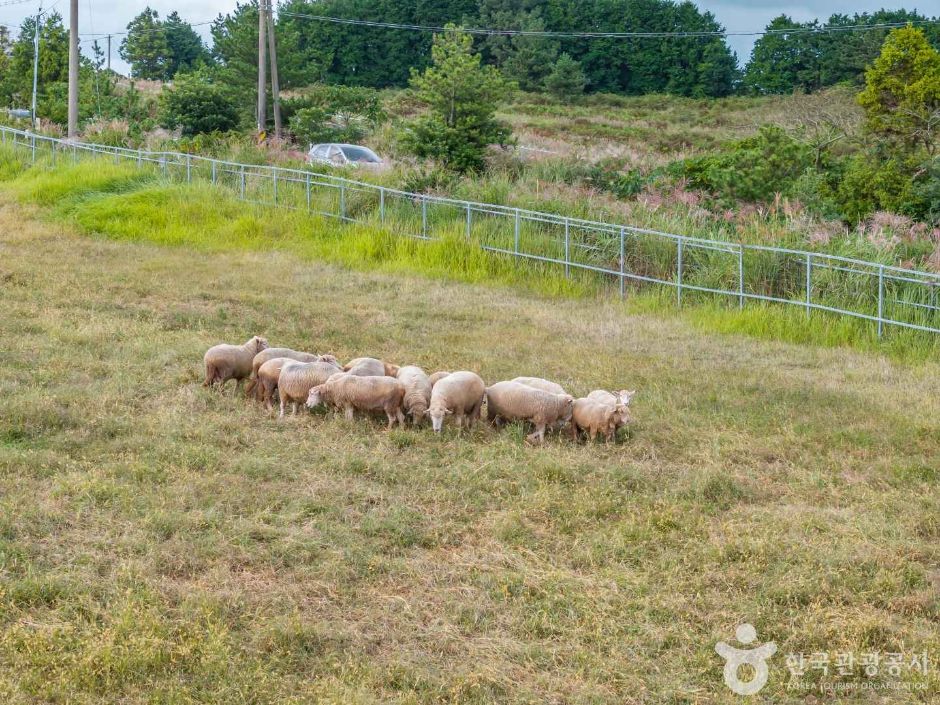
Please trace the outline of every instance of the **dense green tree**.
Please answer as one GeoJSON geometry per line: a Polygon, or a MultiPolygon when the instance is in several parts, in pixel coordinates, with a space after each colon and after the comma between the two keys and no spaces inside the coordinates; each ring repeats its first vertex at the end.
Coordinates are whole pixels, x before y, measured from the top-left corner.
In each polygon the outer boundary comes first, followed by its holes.
{"type": "Polygon", "coordinates": [[[545,89],[554,96],[562,99],[569,98],[582,94],[585,90],[586,78],[580,64],[567,53],[561,53],[544,82],[545,89]]]}
{"type": "Polygon", "coordinates": [[[164,87],[160,102],[160,116],[161,124],[170,129],[179,128],[184,136],[189,136],[204,133],[229,131],[238,126],[239,120],[237,107],[231,91],[213,82],[207,75],[198,72],[194,74],[180,74],[172,87],[164,87]]]}
{"type": "Polygon", "coordinates": [[[172,78],[180,71],[190,71],[209,62],[211,58],[207,49],[201,38],[195,31],[190,24],[182,20],[178,13],[174,11],[169,14],[163,23],[164,32],[168,50],[166,65],[166,78],[172,78]]]}
{"type": "Polygon", "coordinates": [[[866,126],[873,133],[900,142],[911,149],[921,147],[932,155],[940,137],[940,53],[930,45],[921,29],[909,26],[893,30],[888,36],[878,57],[866,72],[866,86],[857,98],[866,113],[866,126]]]}
{"type": "Polygon", "coordinates": [[[128,33],[120,45],[120,56],[131,65],[131,74],[134,78],[150,80],[162,80],[166,78],[169,65],[169,47],[164,26],[155,10],[148,7],[127,25],[128,33]]]}
{"type": "Polygon", "coordinates": [[[509,95],[513,87],[495,67],[482,65],[480,55],[472,52],[473,42],[469,34],[460,32],[452,25],[448,25],[448,31],[435,35],[432,50],[432,64],[422,73],[413,70],[411,84],[416,99],[428,107],[428,113],[408,124],[403,140],[404,145],[418,156],[432,158],[457,171],[473,171],[483,169],[486,149],[493,144],[506,142],[511,134],[510,128],[496,119],[495,114],[498,107],[509,95]]]}
{"type": "MultiPolygon", "coordinates": [[[[541,88],[545,78],[551,70],[558,53],[559,46],[558,42],[539,37],[523,36],[492,35],[483,37],[479,45],[484,61],[496,65],[507,78],[514,81],[524,90],[537,90],[541,88]]],[[[476,23],[479,27],[540,32],[546,30],[538,0],[480,0],[476,15],[466,21],[476,23]]]]}
{"type": "MultiPolygon", "coordinates": [[[[34,51],[35,17],[27,17],[22,24],[19,36],[13,44],[8,58],[7,69],[0,76],[0,97],[3,103],[11,107],[29,107],[31,100],[34,51]]],[[[38,82],[40,106],[44,104],[48,92],[54,89],[55,84],[67,81],[68,73],[68,34],[63,25],[61,15],[54,12],[44,18],[40,27],[40,48],[38,82]]],[[[40,116],[50,118],[46,112],[40,108],[40,116]]]]}

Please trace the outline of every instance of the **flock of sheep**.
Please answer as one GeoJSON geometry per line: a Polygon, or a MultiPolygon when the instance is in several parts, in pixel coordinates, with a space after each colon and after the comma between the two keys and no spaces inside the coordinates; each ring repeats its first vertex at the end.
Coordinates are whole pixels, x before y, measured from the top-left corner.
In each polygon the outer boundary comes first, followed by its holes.
{"type": "Polygon", "coordinates": [[[547,429],[560,431],[567,425],[573,439],[579,438],[580,431],[586,431],[592,442],[599,433],[609,442],[614,439],[618,429],[630,421],[629,403],[636,392],[595,390],[583,398],[575,399],[556,383],[536,377],[521,377],[487,386],[477,373],[467,371],[426,373],[418,366],[399,366],[373,358],[357,358],[342,366],[333,355],[320,355],[283,348],[270,348],[266,339],[256,336],[242,345],[220,344],[205,352],[205,387],[217,386],[221,389],[231,379],[236,380],[235,394],[245,379],[249,380],[245,394],[253,395],[270,409],[277,392],[282,418],[289,404],[294,415],[301,403],[312,409],[324,403],[344,412],[347,419],[353,420],[355,411],[386,414],[390,430],[396,422],[403,426],[407,414],[416,426],[429,415],[434,432],[441,432],[446,416],[452,416],[458,428],[471,427],[486,406],[485,417],[492,422],[523,421],[533,424],[535,430],[525,439],[531,443],[542,443],[547,429]]]}

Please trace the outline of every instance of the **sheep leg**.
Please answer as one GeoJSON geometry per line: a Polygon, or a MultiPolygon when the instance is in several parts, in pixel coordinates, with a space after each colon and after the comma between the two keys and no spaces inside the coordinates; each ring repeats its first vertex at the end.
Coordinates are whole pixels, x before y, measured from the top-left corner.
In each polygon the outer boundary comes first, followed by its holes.
{"type": "Polygon", "coordinates": [[[597,428],[594,426],[590,426],[589,429],[589,436],[591,443],[594,443],[596,436],[597,432],[597,428]]]}
{"type": "Polygon", "coordinates": [[[405,417],[401,407],[397,407],[396,412],[396,416],[399,426],[405,426],[405,417]]]}
{"type": "Polygon", "coordinates": [[[280,398],[280,403],[279,418],[283,418],[285,415],[285,401],[283,397],[280,398]]]}
{"type": "Polygon", "coordinates": [[[257,379],[254,377],[250,377],[245,389],[245,396],[250,397],[254,391],[256,399],[261,390],[258,388],[257,379]]]}
{"type": "Polygon", "coordinates": [[[545,428],[545,423],[537,423],[535,431],[531,434],[526,437],[526,441],[533,444],[537,441],[540,445],[544,442],[545,428]]]}
{"type": "Polygon", "coordinates": [[[472,408],[468,417],[468,429],[472,428],[477,418],[479,418],[481,414],[481,410],[483,401],[481,397],[472,408]]]}
{"type": "Polygon", "coordinates": [[[354,421],[354,410],[351,405],[347,405],[344,410],[345,412],[345,417],[347,421],[354,421]]]}

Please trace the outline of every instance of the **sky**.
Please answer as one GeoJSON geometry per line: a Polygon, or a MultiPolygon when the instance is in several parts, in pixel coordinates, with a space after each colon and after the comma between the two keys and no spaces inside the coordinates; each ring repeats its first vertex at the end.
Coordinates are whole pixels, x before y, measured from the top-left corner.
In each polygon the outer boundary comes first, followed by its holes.
{"type": "MultiPolygon", "coordinates": [[[[929,7],[935,0],[924,3],[925,7],[919,7],[917,2],[901,3],[888,0],[820,0],[816,2],[794,3],[782,0],[697,0],[698,6],[712,12],[729,32],[762,30],[773,17],[783,13],[800,22],[819,17],[824,20],[834,13],[852,14],[858,12],[879,10],[883,7],[917,9],[930,15],[929,7]]],[[[194,24],[214,19],[220,13],[227,13],[234,9],[236,0],[200,0],[184,2],[177,0],[79,0],[79,19],[80,33],[103,33],[124,31],[128,22],[148,5],[158,11],[161,17],[176,9],[185,20],[194,24]]],[[[0,0],[0,24],[16,27],[26,15],[34,14],[39,5],[38,1],[3,6],[6,0],[0,0]]],[[[731,37],[727,40],[742,64],[748,59],[755,37],[731,37]]],[[[128,67],[117,55],[121,37],[116,37],[112,42],[112,69],[127,73],[128,67]]],[[[64,15],[68,9],[68,0],[44,0],[43,7],[51,7],[64,15]]],[[[204,38],[209,39],[208,25],[195,28],[204,38]]],[[[82,45],[83,51],[90,51],[90,40],[82,45]]]]}

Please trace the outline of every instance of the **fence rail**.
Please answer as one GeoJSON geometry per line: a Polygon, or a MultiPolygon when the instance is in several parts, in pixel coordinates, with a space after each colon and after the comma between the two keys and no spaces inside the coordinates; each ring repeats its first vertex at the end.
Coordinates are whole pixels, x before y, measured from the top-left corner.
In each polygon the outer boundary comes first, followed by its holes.
{"type": "Polygon", "coordinates": [[[577,218],[526,209],[419,194],[302,169],[246,164],[175,152],[156,152],[69,141],[0,126],[3,143],[28,151],[32,163],[47,155],[51,166],[86,158],[107,159],[156,171],[167,179],[202,180],[230,189],[242,200],[336,218],[345,222],[374,223],[407,236],[428,240],[458,236],[490,253],[563,268],[566,277],[575,272],[589,272],[611,279],[624,297],[628,283],[656,284],[674,289],[678,307],[686,297],[699,294],[724,297],[742,309],[749,300],[800,306],[808,314],[817,310],[874,322],[881,337],[886,325],[940,334],[940,274],[822,253],[767,246],[741,244],[577,218]]]}

